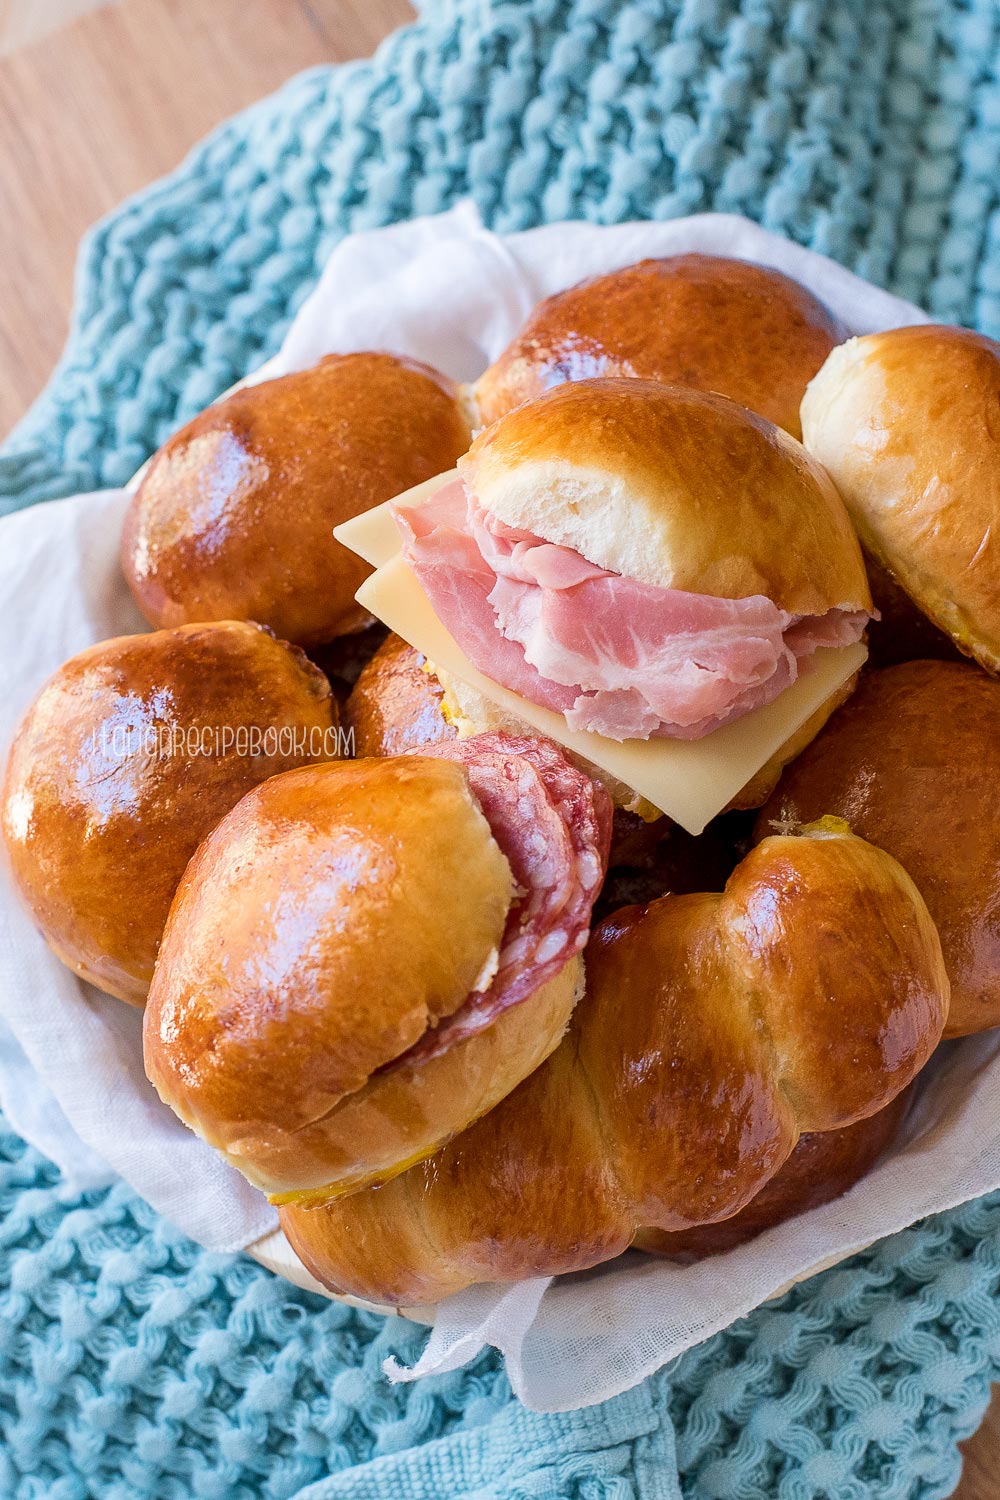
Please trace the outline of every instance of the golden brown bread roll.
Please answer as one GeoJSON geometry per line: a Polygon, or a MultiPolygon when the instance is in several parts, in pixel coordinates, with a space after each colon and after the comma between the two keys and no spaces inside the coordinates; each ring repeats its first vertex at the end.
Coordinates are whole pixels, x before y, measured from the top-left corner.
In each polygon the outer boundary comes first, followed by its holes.
{"type": "Polygon", "coordinates": [[[955,326],[923,325],[854,338],[833,352],[807,390],[802,405],[803,438],[810,451],[826,466],[843,497],[865,547],[883,565],[925,614],[965,652],[993,671],[1000,670],[1000,545],[996,520],[1000,514],[1000,345],[986,337],[955,326]]]}
{"type": "Polygon", "coordinates": [[[602,376],[641,377],[722,393],[799,437],[799,406],[805,386],[847,331],[807,289],[780,273],[748,262],[697,253],[644,261],[582,283],[543,301],[474,388],[481,421],[485,424],[555,385],[602,376]]]}
{"type": "Polygon", "coordinates": [[[1000,798],[1000,685],[970,663],[911,662],[864,674],[854,696],[788,771],[757,819],[758,838],[828,813],[843,817],[856,833],[882,847],[901,862],[918,885],[938,928],[953,991],[946,1035],[963,1035],[1000,1025],[1000,798]]]}
{"type": "Polygon", "coordinates": [[[500,1100],[558,1044],[581,986],[581,953],[606,862],[611,812],[606,798],[549,743],[495,736],[423,755],[327,765],[275,777],[248,795],[202,845],[186,872],[171,911],[145,1016],[144,1049],[148,1077],[176,1113],[277,1201],[322,1199],[389,1176],[424,1156],[500,1100]]]}
{"type": "Polygon", "coordinates": [[[467,489],[481,508],[506,527],[535,534],[546,543],[570,549],[595,566],[651,586],[733,600],[762,595],[793,615],[818,615],[835,608],[867,611],[871,601],[860,549],[843,506],[825,471],[787,433],[722,396],[645,380],[604,379],[562,386],[519,408],[479,435],[458,466],[467,489]]]}
{"type": "Polygon", "coordinates": [[[16,885],[54,953],[82,978],[137,1006],[144,1002],[172,896],[190,858],[201,840],[252,786],[279,771],[337,755],[336,711],[326,679],[302,654],[253,623],[223,622],[108,640],[83,651],[56,672],[27,711],[12,745],[3,789],[2,824],[16,885]]]}
{"type": "Polygon", "coordinates": [[[893,1140],[908,1106],[910,1090],[904,1090],[885,1108],[842,1129],[802,1135],[788,1160],[740,1212],[726,1220],[675,1231],[641,1229],[633,1242],[633,1248],[687,1263],[738,1247],[764,1231],[841,1197],[871,1170],[893,1140]]]}
{"type": "Polygon", "coordinates": [[[389,756],[409,753],[426,745],[455,739],[457,733],[442,714],[443,689],[425,657],[396,635],[390,634],[361,672],[344,709],[345,732],[354,734],[354,753],[358,756],[389,756]]]}
{"type": "Polygon", "coordinates": [[[789,1157],[801,1132],[837,1130],[886,1106],[917,1074],[941,1036],[949,997],[937,933],[913,881],[889,855],[835,827],[764,841],[736,869],[723,894],[669,897],[612,915],[596,932],[587,950],[587,989],[564,1044],[503,1103],[429,1160],[376,1191],[363,1191],[320,1209],[283,1209],[281,1223],[300,1259],[328,1288],[381,1302],[430,1303],[471,1284],[586,1269],[623,1251],[640,1228],[676,1230],[738,1214],[789,1157]]]}
{"type": "Polygon", "coordinates": [[[173,436],[151,461],[131,502],[122,537],[122,568],[140,609],[154,627],[226,618],[259,620],[289,640],[308,646],[357,629],[368,619],[353,596],[370,569],[331,535],[336,525],[451,467],[468,445],[470,431],[456,387],[428,366],[385,353],[329,356],[313,368],[238,391],[207,409],[173,436]]]}

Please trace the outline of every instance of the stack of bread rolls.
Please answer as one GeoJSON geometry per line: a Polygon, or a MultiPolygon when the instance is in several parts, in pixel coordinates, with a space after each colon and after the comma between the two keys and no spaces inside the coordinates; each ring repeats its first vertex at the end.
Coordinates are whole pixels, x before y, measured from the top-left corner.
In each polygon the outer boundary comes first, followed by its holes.
{"type": "Polygon", "coordinates": [[[684,1260],[722,1252],[849,1189],[892,1143],[912,1088],[941,1039],[1000,1025],[1000,549],[1000,346],[962,329],[930,325],[853,338],[805,288],[769,268],[702,254],[631,265],[548,298],[472,387],[389,352],[341,356],[226,397],[172,437],[139,478],[122,535],[122,569],[152,632],[100,643],[70,660],[40,689],[9,750],[0,811],[13,882],[51,949],[83,979],[144,1011],[145,1070],[162,1100],[276,1203],[290,1244],[325,1287],[382,1303],[432,1302],[475,1283],[587,1270],[631,1247],[684,1260]],[[854,663],[766,755],[703,833],[685,832],[629,780],[579,751],[579,744],[691,745],[698,756],[766,713],[834,651],[854,663]],[[388,502],[401,566],[474,673],[449,671],[377,624],[356,597],[371,569],[333,529],[388,502]],[[539,708],[563,728],[552,739],[531,728],[539,708]]]}

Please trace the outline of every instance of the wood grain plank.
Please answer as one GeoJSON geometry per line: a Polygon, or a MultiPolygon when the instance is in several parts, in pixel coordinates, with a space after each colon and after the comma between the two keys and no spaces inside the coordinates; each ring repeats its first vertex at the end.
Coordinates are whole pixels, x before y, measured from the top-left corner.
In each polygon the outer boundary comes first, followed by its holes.
{"type": "Polygon", "coordinates": [[[331,46],[339,48],[345,57],[357,57],[369,55],[384,37],[414,17],[411,6],[401,0],[297,0],[301,7],[321,34],[331,46]]]}
{"type": "Polygon", "coordinates": [[[8,53],[19,47],[23,47],[83,14],[111,0],[0,0],[0,55],[8,53]]]}
{"type": "Polygon", "coordinates": [[[230,114],[266,94],[303,68],[369,54],[387,32],[413,18],[406,0],[124,0],[81,19],[42,42],[0,60],[0,394],[0,434],[12,426],[42,386],[65,340],[77,243],[87,227],[126,196],[175,166],[199,138],[230,114]]]}
{"type": "Polygon", "coordinates": [[[953,1493],[953,1500],[997,1500],[1000,1495],[1000,1386],[994,1386],[992,1400],[983,1424],[963,1446],[963,1473],[958,1486],[953,1493]]]}

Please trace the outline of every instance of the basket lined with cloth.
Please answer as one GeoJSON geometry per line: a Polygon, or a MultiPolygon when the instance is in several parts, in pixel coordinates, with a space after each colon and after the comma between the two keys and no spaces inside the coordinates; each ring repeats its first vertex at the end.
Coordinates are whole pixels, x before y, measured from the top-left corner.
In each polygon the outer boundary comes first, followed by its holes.
{"type": "MultiPolygon", "coordinates": [[[[54,382],[0,458],[0,487],[6,508],[125,479],[165,434],[272,350],[332,245],[346,231],[440,208],[470,192],[493,227],[509,228],[572,215],[601,221],[720,208],[745,212],[948,316],[1000,328],[1000,258],[989,254],[997,228],[997,7],[818,6],[513,3],[452,3],[425,4],[419,25],[393,39],[373,63],[308,75],[217,133],[176,176],[128,205],[93,234],[83,256],[75,333],[54,382]]],[[[671,1422],[684,1489],[693,1494],[946,1494],[956,1475],[955,1443],[982,1409],[998,1346],[992,1302],[1000,1259],[995,1208],[976,1204],[887,1242],[697,1349],[635,1393],[586,1414],[524,1422],[490,1359],[404,1396],[378,1372],[384,1354],[412,1357],[412,1333],[340,1309],[335,1315],[242,1262],[206,1256],[157,1223],[118,1186],[77,1201],[49,1182],[43,1162],[13,1145],[7,1386],[9,1493],[110,1493],[291,1494],[329,1472],[317,1493],[629,1494],[674,1494],[671,1422]],[[248,1315],[243,1294],[278,1308],[272,1324],[248,1315]],[[368,1438],[345,1446],[341,1435],[360,1426],[368,1438]],[[396,1455],[360,1470],[378,1449],[396,1455]]]]}

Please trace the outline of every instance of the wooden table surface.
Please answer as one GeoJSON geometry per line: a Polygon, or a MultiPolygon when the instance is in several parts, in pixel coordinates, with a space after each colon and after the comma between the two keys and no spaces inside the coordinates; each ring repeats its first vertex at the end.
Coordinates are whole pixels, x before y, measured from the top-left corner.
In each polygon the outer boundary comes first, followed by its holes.
{"type": "MultiPolygon", "coordinates": [[[[44,384],[65,340],[77,243],[87,227],[127,195],[176,166],[190,147],[224,118],[276,88],[302,68],[369,55],[386,33],[414,17],[408,0],[119,0],[0,61],[0,436],[12,426],[44,384]]],[[[12,0],[28,7],[34,0],[12,0]]]]}
{"type": "MultiPolygon", "coordinates": [[[[175,166],[188,148],[223,118],[270,91],[302,68],[368,55],[387,32],[413,18],[408,0],[121,0],[0,61],[0,419],[0,434],[9,430],[41,388],[65,341],[76,245],[86,227],[131,192],[175,166]]],[[[965,1472],[955,1500],[1000,1500],[1000,1402],[997,1398],[982,1429],[965,1445],[965,1472]]]]}

